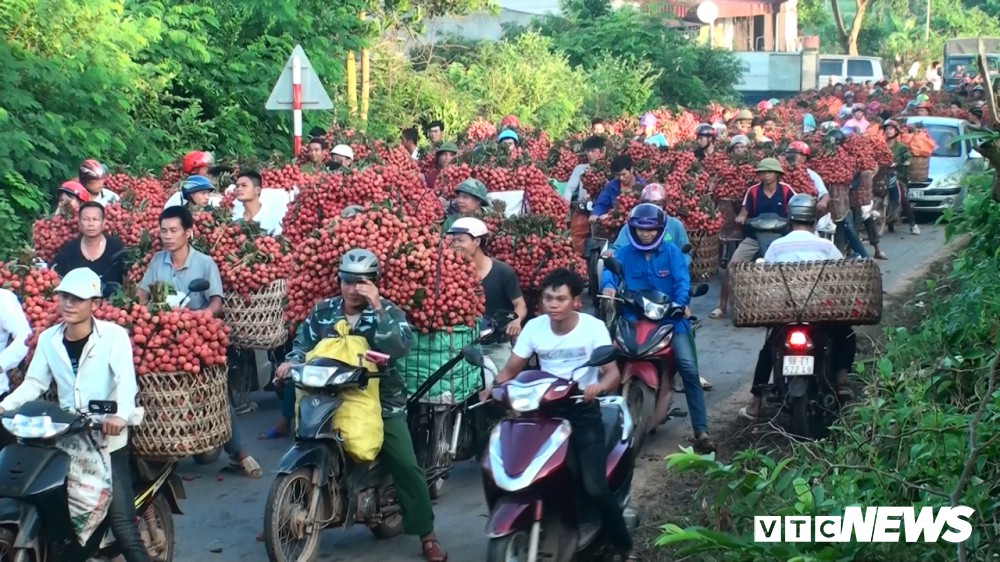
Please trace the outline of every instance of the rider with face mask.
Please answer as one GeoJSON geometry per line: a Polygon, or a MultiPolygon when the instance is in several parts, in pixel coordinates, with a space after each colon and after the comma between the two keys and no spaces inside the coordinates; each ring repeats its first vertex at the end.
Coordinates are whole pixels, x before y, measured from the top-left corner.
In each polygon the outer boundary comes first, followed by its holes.
{"type": "MultiPolygon", "coordinates": [[[[690,300],[690,277],[682,253],[675,245],[662,243],[667,221],[665,212],[653,204],[638,204],[630,213],[628,227],[630,244],[617,250],[615,257],[621,263],[625,276],[625,286],[632,291],[656,290],[666,295],[677,305],[686,307],[690,300]]],[[[674,323],[673,345],[676,368],[684,383],[685,393],[695,437],[695,449],[703,453],[714,451],[716,446],[707,432],[707,415],[702,387],[699,379],[690,322],[687,317],[678,320],[666,318],[661,321],[674,323]]],[[[645,431],[654,429],[665,421],[669,412],[672,387],[668,384],[661,384],[656,408],[645,431]]],[[[603,293],[611,298],[615,295],[619,280],[606,268],[601,278],[603,293]]],[[[636,319],[634,311],[625,311],[626,319],[636,319]]]]}

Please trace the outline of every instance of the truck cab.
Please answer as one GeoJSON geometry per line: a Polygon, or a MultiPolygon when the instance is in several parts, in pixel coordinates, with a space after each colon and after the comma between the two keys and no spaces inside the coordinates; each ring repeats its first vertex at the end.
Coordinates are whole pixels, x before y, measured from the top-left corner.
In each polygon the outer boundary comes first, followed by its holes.
{"type": "Polygon", "coordinates": [[[920,125],[929,133],[936,146],[929,160],[928,181],[918,183],[912,182],[908,185],[908,196],[915,212],[942,213],[947,209],[959,207],[965,195],[965,188],[960,180],[967,173],[986,169],[987,164],[984,158],[975,150],[970,140],[953,141],[969,133],[969,123],[963,119],[931,116],[912,116],[905,119],[907,125],[920,125]]]}

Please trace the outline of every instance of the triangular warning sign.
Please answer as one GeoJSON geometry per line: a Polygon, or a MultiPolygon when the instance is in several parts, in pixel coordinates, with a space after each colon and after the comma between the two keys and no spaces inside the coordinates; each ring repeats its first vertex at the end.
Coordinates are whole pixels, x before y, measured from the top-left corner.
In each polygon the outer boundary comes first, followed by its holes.
{"type": "Polygon", "coordinates": [[[292,99],[293,71],[294,58],[298,56],[301,69],[302,110],[324,110],[333,109],[333,104],[300,44],[297,44],[276,83],[265,106],[266,110],[289,110],[293,108],[292,99]]]}

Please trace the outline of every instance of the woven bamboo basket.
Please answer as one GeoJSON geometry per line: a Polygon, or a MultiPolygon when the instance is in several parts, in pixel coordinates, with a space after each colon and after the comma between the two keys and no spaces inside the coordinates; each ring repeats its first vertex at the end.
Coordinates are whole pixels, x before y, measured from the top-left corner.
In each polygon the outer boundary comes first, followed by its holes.
{"type": "Polygon", "coordinates": [[[892,170],[893,169],[889,166],[884,165],[879,167],[873,178],[872,185],[872,195],[876,198],[884,197],[887,193],[888,189],[889,176],[892,170]]]}
{"type": "Polygon", "coordinates": [[[224,296],[223,307],[223,320],[231,328],[230,341],[236,347],[250,349],[271,349],[284,343],[288,334],[282,318],[286,284],[285,280],[277,280],[264,289],[251,294],[248,302],[241,294],[229,293],[224,296]]]}
{"type": "Polygon", "coordinates": [[[861,171],[861,181],[858,189],[850,191],[849,196],[850,205],[852,208],[865,206],[871,204],[873,196],[873,184],[876,171],[872,170],[861,171]]]}
{"type": "Polygon", "coordinates": [[[877,324],[881,321],[883,298],[881,273],[874,259],[857,259],[819,262],[773,263],[746,263],[734,264],[730,271],[734,304],[734,326],[749,327],[779,325],[797,321],[860,325],[877,324]]]}
{"type": "Polygon", "coordinates": [[[136,455],[141,457],[164,458],[179,458],[210,451],[226,443],[231,438],[231,423],[227,392],[226,366],[212,366],[197,374],[180,372],[174,373],[150,373],[138,377],[138,404],[146,409],[142,423],[132,431],[132,444],[136,455]]]}
{"type": "Polygon", "coordinates": [[[707,235],[703,233],[693,232],[690,237],[692,261],[690,267],[690,275],[691,281],[704,281],[712,278],[718,273],[721,249],[720,240],[720,234],[707,235]]]}
{"type": "Polygon", "coordinates": [[[834,222],[843,221],[850,209],[850,186],[847,184],[828,184],[828,188],[830,199],[829,211],[834,222]]]}
{"type": "Polygon", "coordinates": [[[912,156],[909,168],[907,172],[907,182],[923,182],[928,179],[929,169],[929,157],[922,157],[912,156]]]}

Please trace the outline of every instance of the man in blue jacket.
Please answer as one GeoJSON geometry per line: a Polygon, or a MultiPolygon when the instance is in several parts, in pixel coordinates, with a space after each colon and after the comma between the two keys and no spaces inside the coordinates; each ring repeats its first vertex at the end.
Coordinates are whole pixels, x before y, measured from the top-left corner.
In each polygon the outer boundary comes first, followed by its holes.
{"type": "MultiPolygon", "coordinates": [[[[663,237],[664,241],[673,243],[679,249],[686,245],[690,242],[683,223],[677,218],[668,215],[663,237]]],[[[666,192],[664,187],[657,183],[651,183],[644,188],[641,196],[640,203],[649,203],[665,210],[666,200],[666,192]]],[[[628,231],[630,227],[626,225],[621,228],[617,237],[603,257],[609,257],[616,251],[630,244],[628,231]]],[[[683,254],[686,263],[689,268],[693,258],[688,254],[683,254]]]]}
{"type": "MultiPolygon", "coordinates": [[[[617,250],[615,257],[621,264],[624,272],[624,286],[633,291],[658,291],[669,296],[674,305],[687,307],[690,299],[690,277],[682,253],[675,245],[662,243],[667,222],[665,212],[653,204],[638,204],[630,214],[628,223],[629,245],[617,250]]],[[[665,318],[661,321],[674,323],[673,345],[675,366],[684,383],[685,393],[695,437],[695,449],[702,454],[716,450],[707,430],[707,414],[697,368],[688,312],[681,320],[665,318]]],[[[656,409],[646,430],[654,429],[667,419],[673,390],[667,380],[660,385],[656,409]]],[[[613,297],[618,286],[618,277],[605,268],[602,278],[602,290],[605,295],[613,297]]],[[[625,310],[625,318],[629,321],[639,320],[633,311],[625,310]]]]}

